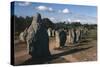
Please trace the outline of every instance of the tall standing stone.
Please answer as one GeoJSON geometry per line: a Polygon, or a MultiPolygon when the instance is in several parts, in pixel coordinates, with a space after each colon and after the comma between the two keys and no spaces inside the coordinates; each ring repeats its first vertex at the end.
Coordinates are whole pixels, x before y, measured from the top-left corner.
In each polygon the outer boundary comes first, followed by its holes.
{"type": "Polygon", "coordinates": [[[45,58],[49,58],[51,55],[49,49],[49,39],[46,27],[45,28],[45,24],[42,23],[45,21],[42,21],[40,13],[39,15],[38,13],[36,18],[35,16],[35,19],[33,19],[31,26],[30,26],[28,31],[29,33],[27,38],[28,40],[28,48],[29,52],[32,57],[33,58],[38,59],[45,58]]]}
{"type": "Polygon", "coordinates": [[[59,34],[58,30],[56,30],[55,33],[55,39],[56,41],[55,48],[59,48],[60,46],[59,41],[60,43],[59,34]]]}
{"type": "Polygon", "coordinates": [[[59,33],[60,43],[60,47],[61,47],[65,46],[66,40],[66,32],[62,29],[59,33]]]}

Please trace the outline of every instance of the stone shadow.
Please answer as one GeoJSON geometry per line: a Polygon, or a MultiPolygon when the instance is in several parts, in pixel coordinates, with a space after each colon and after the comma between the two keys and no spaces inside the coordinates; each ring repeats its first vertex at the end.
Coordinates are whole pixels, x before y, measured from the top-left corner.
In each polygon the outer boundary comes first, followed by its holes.
{"type": "MultiPolygon", "coordinates": [[[[62,56],[64,56],[64,55],[69,55],[69,54],[72,54],[77,52],[84,51],[93,47],[93,46],[87,47],[87,48],[74,48],[74,49],[67,50],[61,53],[58,53],[58,54],[54,54],[51,57],[48,57],[48,58],[38,58],[36,59],[36,58],[31,58],[20,64],[19,65],[36,65],[36,64],[50,64],[51,61],[56,59],[62,56]]],[[[18,66],[18,65],[17,66],[18,66]]]]}

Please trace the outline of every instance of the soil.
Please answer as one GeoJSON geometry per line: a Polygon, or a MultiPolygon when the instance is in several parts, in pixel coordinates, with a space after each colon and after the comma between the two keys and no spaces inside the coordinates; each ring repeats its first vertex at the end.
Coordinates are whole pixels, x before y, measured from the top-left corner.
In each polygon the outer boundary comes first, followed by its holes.
{"type": "MultiPolygon", "coordinates": [[[[97,38],[96,34],[97,34],[95,30],[91,30],[91,32],[90,30],[87,36],[85,36],[82,40],[81,39],[79,43],[75,44],[71,44],[67,46],[66,46],[63,48],[55,49],[55,42],[56,42],[54,37],[51,37],[49,43],[49,49],[51,53],[51,54],[54,58],[51,60],[49,60],[43,63],[44,64],[58,63],[62,63],[77,62],[81,62],[86,61],[84,62],[89,61],[96,61],[97,59],[97,38]]],[[[15,47],[14,49],[15,59],[15,65],[19,65],[30,64],[34,64],[36,63],[31,63],[34,61],[29,59],[31,59],[31,56],[27,53],[26,48],[26,43],[24,42],[20,42],[19,40],[15,40],[15,45],[14,43],[15,47]],[[28,61],[29,60],[31,61],[28,61]],[[25,63],[26,62],[28,63],[25,63]]]]}

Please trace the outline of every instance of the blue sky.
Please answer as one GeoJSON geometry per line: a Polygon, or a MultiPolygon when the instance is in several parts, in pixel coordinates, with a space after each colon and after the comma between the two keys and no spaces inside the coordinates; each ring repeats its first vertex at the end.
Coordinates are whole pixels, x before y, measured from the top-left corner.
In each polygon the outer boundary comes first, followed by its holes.
{"type": "Polygon", "coordinates": [[[44,17],[47,18],[51,19],[51,21],[56,22],[54,23],[61,21],[80,21],[82,23],[87,23],[92,24],[97,23],[97,7],[95,6],[86,6],[78,5],[64,4],[59,4],[45,3],[28,2],[15,2],[14,7],[15,5],[15,9],[14,11],[15,15],[20,16],[26,17],[27,16],[32,16],[36,15],[37,12],[41,14],[43,19],[44,17]]]}

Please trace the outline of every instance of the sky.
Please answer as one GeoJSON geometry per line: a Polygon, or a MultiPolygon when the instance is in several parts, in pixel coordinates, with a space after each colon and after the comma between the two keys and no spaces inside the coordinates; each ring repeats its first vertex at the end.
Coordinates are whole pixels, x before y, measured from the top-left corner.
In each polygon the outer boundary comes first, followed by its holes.
{"type": "Polygon", "coordinates": [[[95,6],[87,6],[79,5],[65,4],[61,4],[47,3],[32,2],[23,2],[19,1],[21,2],[16,1],[14,4],[14,14],[18,16],[24,16],[22,17],[30,16],[34,16],[38,13],[40,13],[43,19],[44,18],[48,18],[55,23],[62,21],[70,21],[68,22],[78,21],[84,24],[86,23],[91,24],[97,24],[97,7],[95,6]]]}

